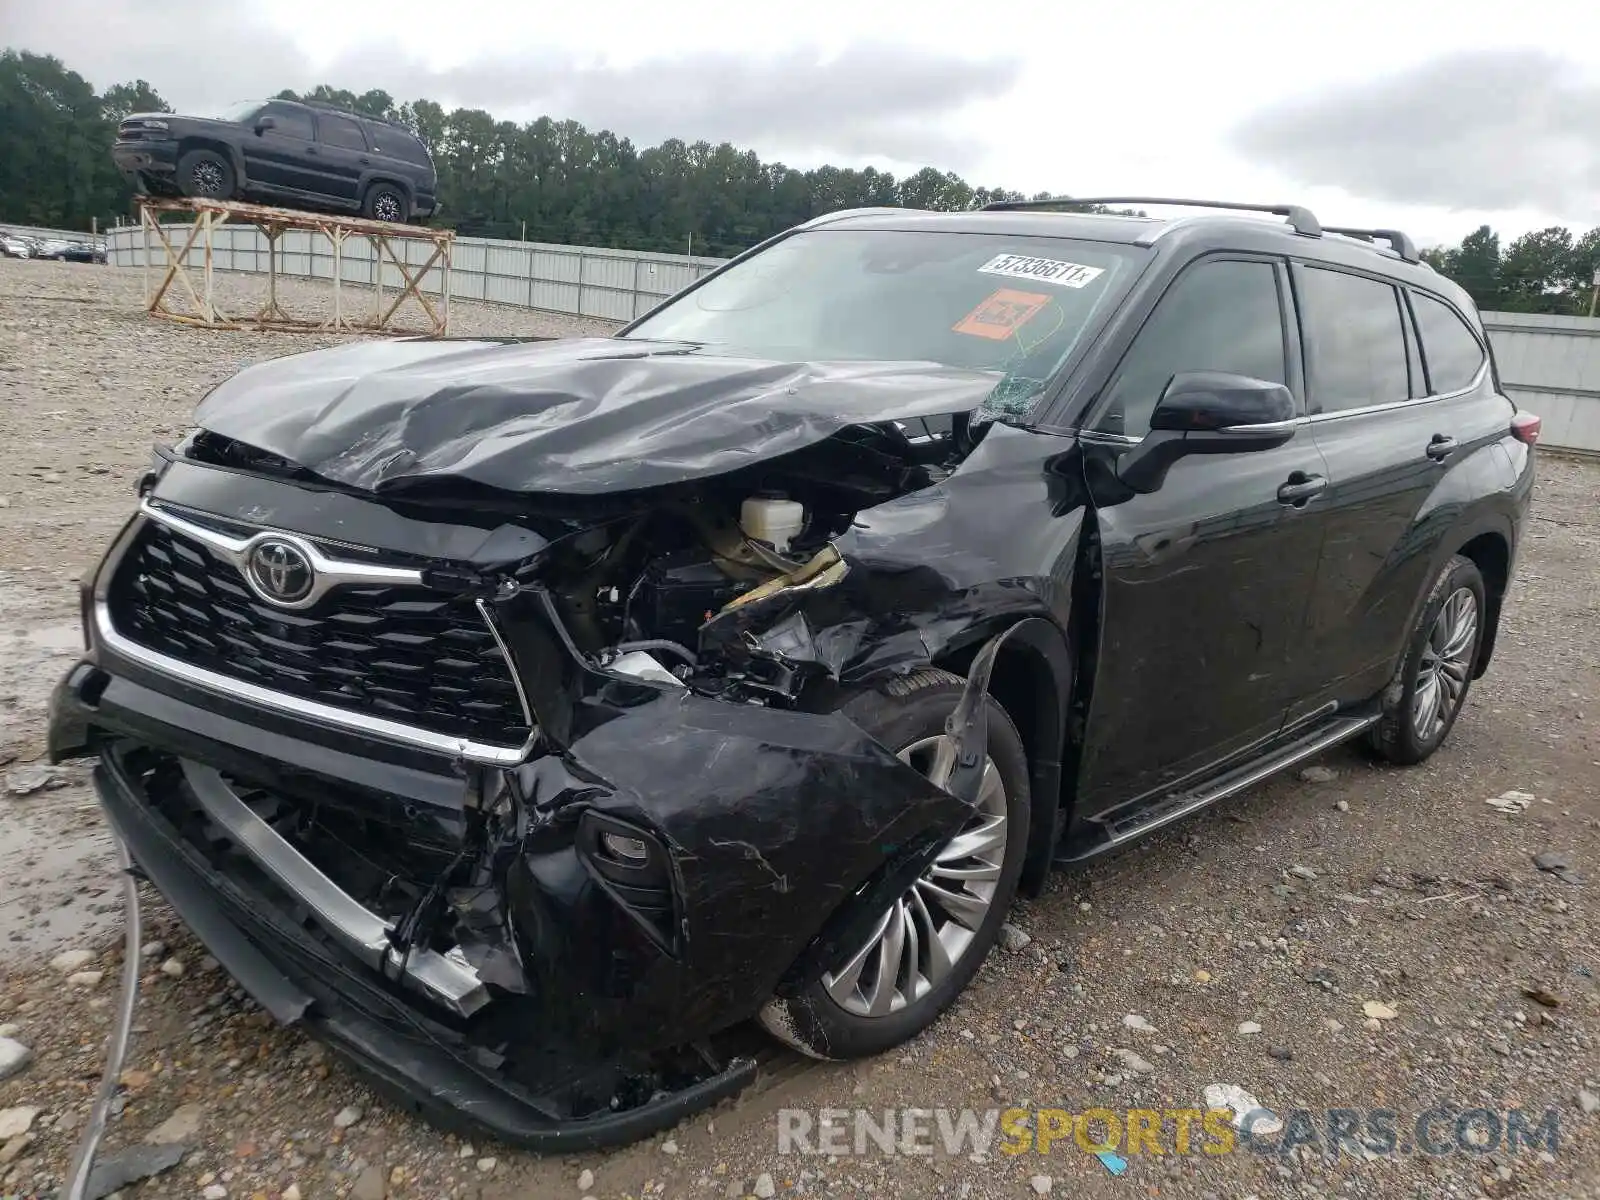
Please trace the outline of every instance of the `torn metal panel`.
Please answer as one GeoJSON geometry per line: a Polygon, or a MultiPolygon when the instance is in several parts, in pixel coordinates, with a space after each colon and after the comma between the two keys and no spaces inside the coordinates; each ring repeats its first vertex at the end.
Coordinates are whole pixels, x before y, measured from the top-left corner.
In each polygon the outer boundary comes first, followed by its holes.
{"type": "Polygon", "coordinates": [[[1075,456],[1040,459],[1042,435],[994,425],[957,472],[942,481],[859,513],[851,527],[831,542],[843,568],[794,575],[751,592],[715,616],[701,631],[702,655],[723,655],[735,661],[763,653],[789,662],[814,664],[841,682],[856,683],[915,668],[979,641],[1023,617],[1040,616],[1065,629],[1069,614],[1078,536],[1084,521],[1075,456]],[[1023,522],[1018,515],[1032,512],[1044,519],[1023,522]]]}

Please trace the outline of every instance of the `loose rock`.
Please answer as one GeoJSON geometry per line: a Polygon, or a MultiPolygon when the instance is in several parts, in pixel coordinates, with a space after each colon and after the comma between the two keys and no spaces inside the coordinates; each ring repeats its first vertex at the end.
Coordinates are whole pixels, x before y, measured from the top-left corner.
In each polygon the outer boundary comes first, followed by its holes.
{"type": "Polygon", "coordinates": [[[1322,784],[1334,781],[1337,777],[1337,772],[1327,767],[1319,765],[1313,765],[1300,770],[1299,776],[1302,781],[1315,784],[1322,784]]]}
{"type": "Polygon", "coordinates": [[[334,1127],[340,1129],[348,1129],[361,1120],[364,1115],[364,1110],[356,1106],[346,1106],[337,1113],[333,1119],[334,1127]]]}
{"type": "Polygon", "coordinates": [[[159,1125],[146,1135],[145,1142],[154,1145],[180,1144],[189,1142],[195,1138],[199,1131],[203,1113],[202,1106],[196,1102],[178,1107],[159,1125]]]}
{"type": "Polygon", "coordinates": [[[1027,932],[1012,924],[1006,923],[1001,926],[1000,935],[1000,941],[1007,950],[1015,952],[1023,950],[1031,943],[1032,937],[1027,932]]]}
{"type": "Polygon", "coordinates": [[[1156,1029],[1141,1015],[1131,1013],[1124,1016],[1122,1024],[1127,1028],[1141,1032],[1155,1033],[1156,1029]]]}
{"type": "Polygon", "coordinates": [[[1397,1010],[1384,1003],[1376,1001],[1366,1001],[1363,1005],[1363,1012],[1367,1018],[1380,1021],[1395,1019],[1398,1015],[1397,1010]]]}
{"type": "Polygon", "coordinates": [[[1532,794],[1515,790],[1510,790],[1484,801],[1486,804],[1507,815],[1513,815],[1523,812],[1535,798],[1532,794]]]}
{"type": "Polygon", "coordinates": [[[761,1200],[769,1200],[776,1195],[775,1183],[770,1173],[762,1172],[757,1176],[753,1188],[753,1194],[761,1200]]]}
{"type": "Polygon", "coordinates": [[[1053,1178],[1048,1175],[1035,1175],[1030,1178],[1030,1185],[1035,1194],[1040,1195],[1050,1194],[1053,1188],[1053,1178]]]}
{"type": "Polygon", "coordinates": [[[588,1192],[594,1187],[595,1179],[594,1172],[590,1169],[586,1168],[581,1171],[577,1181],[577,1187],[580,1192],[588,1192]]]}
{"type": "Polygon", "coordinates": [[[1258,1034],[1262,1031],[1262,1027],[1259,1023],[1252,1021],[1246,1021],[1239,1024],[1237,1031],[1241,1036],[1249,1036],[1258,1034]]]}
{"type": "Polygon", "coordinates": [[[181,978],[185,973],[186,967],[181,959],[175,957],[166,959],[160,966],[161,973],[171,978],[181,978]]]}
{"type": "Polygon", "coordinates": [[[1124,1048],[1113,1048],[1111,1053],[1120,1060],[1123,1065],[1133,1072],[1140,1074],[1152,1074],[1156,1069],[1154,1065],[1143,1058],[1133,1050],[1124,1048]]]}
{"type": "Polygon", "coordinates": [[[21,1042],[9,1037],[0,1037],[0,1082],[23,1071],[33,1060],[33,1051],[21,1042]]]}
{"type": "Polygon", "coordinates": [[[6,779],[7,791],[10,795],[19,797],[28,795],[44,789],[58,777],[57,772],[47,765],[15,768],[8,772],[6,779]]]}
{"type": "Polygon", "coordinates": [[[64,975],[70,975],[82,969],[93,960],[95,956],[90,950],[76,949],[60,953],[50,960],[50,965],[52,969],[64,975]]]}
{"type": "Polygon", "coordinates": [[[368,1166],[358,1176],[350,1194],[356,1200],[385,1200],[387,1192],[387,1183],[383,1170],[376,1166],[368,1166]]]}
{"type": "Polygon", "coordinates": [[[0,1110],[0,1141],[9,1140],[29,1132],[41,1109],[35,1106],[19,1106],[0,1110]]]}

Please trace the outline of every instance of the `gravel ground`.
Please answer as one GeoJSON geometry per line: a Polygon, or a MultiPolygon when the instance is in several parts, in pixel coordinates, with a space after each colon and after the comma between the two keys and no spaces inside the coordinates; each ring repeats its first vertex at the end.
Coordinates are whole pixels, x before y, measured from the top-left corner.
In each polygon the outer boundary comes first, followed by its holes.
{"type": "MultiPolygon", "coordinates": [[[[666,1136],[611,1154],[549,1160],[442,1135],[374,1096],[304,1037],[274,1028],[148,891],[143,998],[107,1154],[172,1142],[187,1150],[180,1165],[122,1192],[125,1197],[541,1197],[770,1196],[1397,1197],[1600,1197],[1600,948],[1594,899],[1600,876],[1600,624],[1594,593],[1600,552],[1600,465],[1544,455],[1530,533],[1491,675],[1478,683],[1448,745],[1422,769],[1389,769],[1344,748],[1111,860],[1052,880],[1047,895],[1013,913],[1015,932],[939,1025],[900,1053],[862,1064],[816,1066],[774,1051],[752,1090],[666,1136]],[[1193,1109],[1211,1084],[1238,1085],[1276,1111],[1341,1108],[1397,1110],[1399,1133],[1434,1106],[1557,1112],[1556,1151],[1465,1143],[1446,1155],[1206,1154],[1198,1125],[1191,1154],[1144,1153],[1102,1160],[1064,1139],[1049,1154],[957,1153],[781,1156],[778,1110],[944,1108],[1193,1109]],[[1554,853],[1568,869],[1541,871],[1534,857],[1554,853]]],[[[19,1044],[33,1061],[0,1085],[0,1196],[48,1195],[61,1178],[97,1082],[116,989],[121,924],[107,841],[81,767],[40,771],[46,690],[76,652],[75,582],[125,517],[151,442],[178,435],[199,395],[247,361],[337,341],[309,335],[208,332],[146,320],[136,273],[8,259],[0,262],[0,786],[0,1077],[19,1044]]],[[[595,322],[459,303],[455,332],[564,334],[602,330],[595,322]]],[[[298,312],[326,305],[326,292],[313,285],[289,285],[298,312]]],[[[243,300],[256,282],[224,278],[243,300]]]]}

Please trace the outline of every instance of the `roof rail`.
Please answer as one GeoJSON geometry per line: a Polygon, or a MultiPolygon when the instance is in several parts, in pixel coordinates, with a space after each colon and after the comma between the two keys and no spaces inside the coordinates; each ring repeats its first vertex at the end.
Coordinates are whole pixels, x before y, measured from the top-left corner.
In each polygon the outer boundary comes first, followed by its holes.
{"type": "Polygon", "coordinates": [[[1048,210],[1065,205],[1081,205],[1140,204],[1181,206],[1259,212],[1282,216],[1301,235],[1315,237],[1320,236],[1324,229],[1309,209],[1298,205],[1267,205],[1236,202],[1154,197],[1062,197],[1056,199],[1037,201],[997,201],[984,205],[984,210],[1048,210]]]}
{"type": "Polygon", "coordinates": [[[1379,239],[1387,241],[1398,256],[1406,262],[1416,263],[1421,261],[1420,255],[1412,239],[1402,231],[1387,229],[1363,229],[1351,227],[1331,227],[1325,227],[1326,232],[1338,234],[1370,242],[1379,239]]]}
{"type": "Polygon", "coordinates": [[[400,128],[406,128],[401,121],[384,116],[371,114],[329,101],[317,99],[306,99],[297,102],[308,108],[335,113],[363,120],[367,120],[400,128]]]}

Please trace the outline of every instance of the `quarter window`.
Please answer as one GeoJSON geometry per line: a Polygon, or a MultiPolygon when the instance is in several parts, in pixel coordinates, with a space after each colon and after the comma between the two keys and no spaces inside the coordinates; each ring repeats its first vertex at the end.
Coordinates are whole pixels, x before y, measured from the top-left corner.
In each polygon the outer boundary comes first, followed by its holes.
{"type": "Polygon", "coordinates": [[[1137,335],[1106,394],[1104,406],[1091,428],[1140,438],[1149,431],[1151,413],[1173,376],[1183,371],[1223,371],[1278,383],[1287,382],[1284,334],[1275,268],[1267,262],[1215,260],[1190,268],[1170,287],[1137,335]]]}
{"type": "Polygon", "coordinates": [[[1412,292],[1412,306],[1420,336],[1432,394],[1452,393],[1468,387],[1477,376],[1484,362],[1484,351],[1476,335],[1455,310],[1441,301],[1421,293],[1412,292]]]}
{"type": "Polygon", "coordinates": [[[328,114],[320,114],[318,121],[320,141],[331,146],[362,151],[366,151],[366,143],[360,127],[352,120],[328,114]]]}
{"type": "Polygon", "coordinates": [[[1301,276],[1302,320],[1309,339],[1309,393],[1314,411],[1329,412],[1351,410],[1409,399],[1411,394],[1405,335],[1396,288],[1385,282],[1337,271],[1306,267],[1301,276]]]}

